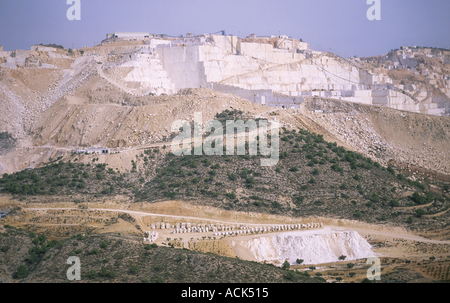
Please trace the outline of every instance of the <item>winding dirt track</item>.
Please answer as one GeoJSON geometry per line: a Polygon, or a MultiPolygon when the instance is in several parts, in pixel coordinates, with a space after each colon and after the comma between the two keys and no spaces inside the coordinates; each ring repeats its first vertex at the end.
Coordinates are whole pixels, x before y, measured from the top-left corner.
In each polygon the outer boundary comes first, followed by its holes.
{"type": "MultiPolygon", "coordinates": [[[[331,228],[331,230],[340,231],[350,230],[355,231],[363,235],[372,235],[389,237],[400,238],[405,240],[409,240],[429,243],[442,244],[450,244],[450,241],[443,241],[428,239],[415,235],[404,233],[385,231],[376,230],[364,228],[354,227],[348,227],[336,226],[328,225],[327,228],[331,228]]],[[[199,220],[206,220],[212,222],[216,222],[228,224],[243,224],[259,226],[263,226],[282,225],[280,224],[258,224],[243,222],[229,222],[221,220],[215,220],[207,218],[195,217],[190,217],[184,216],[163,214],[143,212],[126,210],[116,209],[89,208],[89,210],[99,211],[114,212],[119,212],[131,214],[135,215],[139,217],[147,216],[166,217],[182,219],[199,220]]],[[[28,208],[28,210],[79,210],[79,208],[28,208]]],[[[285,231],[288,232],[293,232],[291,231],[285,231]]]]}

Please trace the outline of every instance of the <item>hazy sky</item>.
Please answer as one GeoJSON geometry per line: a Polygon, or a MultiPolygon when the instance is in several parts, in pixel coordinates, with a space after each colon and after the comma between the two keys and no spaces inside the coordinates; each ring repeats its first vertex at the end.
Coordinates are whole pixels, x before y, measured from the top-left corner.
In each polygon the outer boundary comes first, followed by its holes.
{"type": "Polygon", "coordinates": [[[71,5],[67,5],[67,0],[0,0],[0,45],[4,45],[4,50],[29,49],[32,44],[47,43],[60,44],[68,48],[80,48],[93,45],[106,38],[106,34],[118,31],[139,31],[177,36],[189,33],[197,34],[212,33],[225,29],[226,33],[245,37],[253,33],[259,36],[284,34],[308,42],[312,49],[323,51],[331,49],[342,56],[368,56],[385,54],[392,49],[405,45],[411,45],[441,47],[450,47],[450,0],[381,0],[381,21],[368,21],[366,14],[371,5],[367,5],[367,0],[201,0],[81,0],[81,21],[68,21],[66,14],[71,5]]]}

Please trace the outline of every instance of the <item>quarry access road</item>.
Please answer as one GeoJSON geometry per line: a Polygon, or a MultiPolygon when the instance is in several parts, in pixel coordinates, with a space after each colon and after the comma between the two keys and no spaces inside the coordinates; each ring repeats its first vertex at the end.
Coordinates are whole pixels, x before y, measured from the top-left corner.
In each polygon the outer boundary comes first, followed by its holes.
{"type": "Polygon", "coordinates": [[[100,64],[97,68],[98,73],[100,77],[104,79],[111,84],[119,88],[125,92],[134,96],[139,96],[138,94],[134,94],[129,88],[106,76],[104,73],[101,65],[100,64]]]}
{"type": "MultiPolygon", "coordinates": [[[[322,233],[326,231],[332,232],[333,231],[357,231],[362,237],[369,236],[382,236],[429,243],[440,244],[450,244],[450,241],[443,241],[424,238],[420,236],[407,233],[402,233],[390,231],[382,231],[373,229],[347,226],[349,227],[329,225],[324,226],[322,229],[300,230],[292,230],[271,232],[270,234],[273,235],[279,233],[306,231],[314,232],[314,231],[322,233]]],[[[264,226],[283,225],[278,223],[253,223],[218,220],[206,218],[164,214],[152,213],[119,209],[88,208],[88,210],[96,211],[115,212],[119,212],[137,215],[141,217],[144,216],[167,217],[180,219],[201,220],[205,221],[229,224],[245,224],[249,226],[264,226]]],[[[29,210],[79,210],[79,208],[26,208],[29,210]]],[[[264,233],[259,236],[265,235],[264,233]]]]}
{"type": "MultiPolygon", "coordinates": [[[[274,224],[268,223],[253,223],[230,221],[219,220],[199,217],[182,216],[178,215],[162,214],[145,212],[125,210],[123,209],[111,209],[91,208],[86,209],[89,210],[96,211],[115,212],[119,212],[137,215],[142,216],[147,216],[166,217],[182,219],[200,220],[220,223],[233,224],[243,224],[259,226],[266,226],[281,225],[283,224],[273,223],[274,224]]],[[[27,208],[27,210],[33,210],[37,211],[44,210],[80,210],[80,208],[27,208]]]]}

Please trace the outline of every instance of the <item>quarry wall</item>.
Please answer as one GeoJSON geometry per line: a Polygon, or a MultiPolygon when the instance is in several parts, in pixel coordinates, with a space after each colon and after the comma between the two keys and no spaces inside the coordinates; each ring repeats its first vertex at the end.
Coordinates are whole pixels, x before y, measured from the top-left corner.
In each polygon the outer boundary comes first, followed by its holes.
{"type": "MultiPolygon", "coordinates": [[[[438,67],[435,72],[425,69],[417,58],[418,54],[430,58],[450,61],[450,52],[431,50],[404,49],[391,52],[380,60],[380,68],[371,69],[357,60],[352,61],[330,53],[323,53],[310,50],[308,43],[282,36],[239,39],[235,36],[217,35],[203,35],[189,38],[148,38],[129,46],[118,44],[117,48],[109,38],[104,44],[86,52],[84,56],[94,56],[97,61],[105,63],[99,70],[100,75],[112,83],[135,95],[159,94],[176,94],[180,89],[208,87],[223,92],[235,94],[254,102],[271,106],[291,108],[299,108],[305,97],[314,97],[333,98],[347,101],[388,107],[401,110],[434,115],[450,115],[450,76],[445,75],[445,69],[438,67]],[[385,71],[399,68],[411,69],[416,68],[429,78],[429,84],[440,90],[440,93],[432,92],[430,88],[410,81],[396,83],[385,71]],[[121,56],[120,60],[110,59],[121,56]]],[[[53,47],[32,46],[30,51],[0,52],[0,67],[14,69],[23,67],[59,69],[55,65],[46,64],[35,58],[29,58],[44,53],[52,59],[69,58],[53,47]]]]}
{"type": "Polygon", "coordinates": [[[292,265],[296,265],[296,259],[302,259],[305,261],[301,264],[316,264],[334,262],[338,262],[341,255],[347,256],[345,260],[355,260],[364,258],[375,257],[371,245],[355,231],[346,231],[338,232],[325,229],[314,231],[295,231],[240,240],[235,240],[231,241],[230,246],[236,253],[237,257],[253,260],[260,262],[267,261],[275,264],[280,265],[287,261],[292,265]]]}

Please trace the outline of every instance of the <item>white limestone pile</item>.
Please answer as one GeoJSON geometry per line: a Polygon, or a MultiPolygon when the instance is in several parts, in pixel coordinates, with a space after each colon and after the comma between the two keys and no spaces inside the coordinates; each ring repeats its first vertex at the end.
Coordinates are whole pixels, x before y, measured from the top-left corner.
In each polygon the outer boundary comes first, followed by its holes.
{"type": "Polygon", "coordinates": [[[345,260],[353,260],[375,256],[371,249],[371,245],[355,231],[309,233],[293,231],[275,235],[255,238],[251,240],[242,241],[244,245],[248,248],[258,262],[269,261],[281,264],[286,260],[291,264],[295,265],[297,259],[304,259],[303,264],[316,264],[332,262],[338,262],[341,255],[347,256],[345,260]]]}

